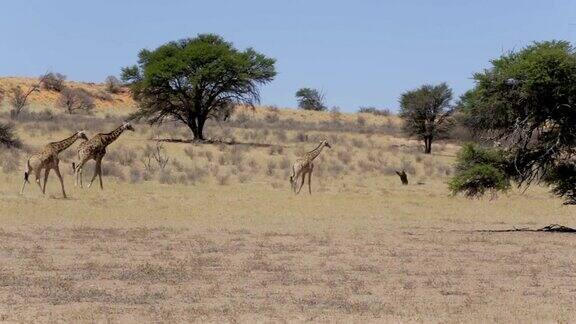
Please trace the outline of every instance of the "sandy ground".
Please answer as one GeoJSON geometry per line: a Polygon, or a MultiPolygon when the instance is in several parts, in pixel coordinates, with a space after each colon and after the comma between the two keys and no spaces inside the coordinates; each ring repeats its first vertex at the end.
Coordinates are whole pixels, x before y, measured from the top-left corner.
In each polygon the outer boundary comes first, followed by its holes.
{"type": "Polygon", "coordinates": [[[576,240],[572,234],[530,233],[479,233],[474,230],[546,225],[555,222],[571,225],[574,215],[572,209],[562,206],[539,188],[523,195],[513,194],[494,201],[484,200],[476,201],[447,197],[441,184],[401,187],[391,178],[383,181],[379,192],[329,191],[312,195],[291,196],[285,188],[273,189],[267,184],[186,186],[173,185],[109,183],[105,191],[69,189],[71,199],[59,200],[57,187],[45,198],[34,188],[24,198],[16,195],[18,179],[5,176],[0,187],[1,222],[0,243],[0,318],[9,321],[103,321],[124,322],[219,321],[240,322],[286,321],[483,322],[570,321],[576,313],[576,240]]]}

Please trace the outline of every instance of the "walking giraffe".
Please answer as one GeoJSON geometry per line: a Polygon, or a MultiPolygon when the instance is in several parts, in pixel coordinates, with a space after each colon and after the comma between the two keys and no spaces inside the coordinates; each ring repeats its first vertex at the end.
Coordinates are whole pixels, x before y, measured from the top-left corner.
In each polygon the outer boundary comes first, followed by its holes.
{"type": "Polygon", "coordinates": [[[101,189],[103,189],[101,164],[102,160],[106,153],[106,147],[116,140],[125,130],[135,131],[130,122],[126,122],[111,132],[109,133],[99,133],[90,139],[80,144],[78,148],[78,164],[73,163],[72,165],[76,176],[75,186],[78,186],[78,180],[80,180],[80,187],[83,187],[83,167],[86,162],[92,159],[96,161],[93,177],[88,185],[89,189],[98,174],[101,189]]]}
{"type": "Polygon", "coordinates": [[[60,181],[63,195],[64,198],[67,198],[62,177],[59,168],[59,161],[58,154],[69,147],[80,138],[87,140],[87,138],[84,131],[79,131],[71,136],[61,141],[48,143],[40,153],[33,155],[27,160],[26,166],[26,170],[24,174],[24,181],[20,193],[23,194],[27,182],[29,184],[29,174],[34,173],[36,180],[36,182],[39,186],[43,194],[45,194],[47,180],[50,170],[54,170],[60,181]],[[43,169],[45,169],[44,176],[44,181],[43,186],[40,182],[40,174],[43,169]]]}
{"type": "Polygon", "coordinates": [[[320,154],[324,147],[332,148],[327,141],[323,140],[315,149],[305,154],[301,157],[296,160],[292,167],[292,174],[290,177],[290,181],[292,189],[297,195],[304,184],[305,178],[308,173],[308,182],[309,192],[311,195],[311,177],[314,167],[313,160],[320,154]],[[300,186],[296,191],[297,179],[301,176],[302,178],[300,186]]]}

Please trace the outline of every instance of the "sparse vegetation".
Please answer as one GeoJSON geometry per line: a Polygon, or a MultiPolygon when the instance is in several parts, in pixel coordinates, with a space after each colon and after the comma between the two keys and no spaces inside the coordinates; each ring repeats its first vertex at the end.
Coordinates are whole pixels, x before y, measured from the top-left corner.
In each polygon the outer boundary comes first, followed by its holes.
{"type": "Polygon", "coordinates": [[[28,91],[24,91],[20,86],[16,86],[11,89],[9,102],[13,109],[9,112],[12,119],[17,119],[20,114],[28,105],[28,98],[33,91],[38,91],[38,87],[36,85],[29,88],[28,91]]]}
{"type": "Polygon", "coordinates": [[[164,170],[170,160],[166,153],[164,146],[160,141],[156,141],[155,146],[147,145],[142,152],[140,160],[147,172],[154,172],[158,170],[164,170]]]}
{"type": "Polygon", "coordinates": [[[372,114],[378,116],[388,116],[392,115],[392,114],[390,110],[385,108],[379,109],[375,107],[369,106],[362,106],[364,107],[360,107],[358,111],[360,113],[367,113],[372,114]]]}
{"type": "Polygon", "coordinates": [[[104,82],[107,93],[108,92],[112,94],[117,94],[121,92],[122,88],[122,82],[115,76],[107,76],[104,82]]]}
{"type": "Polygon", "coordinates": [[[57,106],[65,110],[68,114],[72,114],[79,111],[87,113],[88,112],[95,108],[94,100],[89,93],[82,89],[72,88],[66,87],[61,91],[57,102],[57,106]]]}

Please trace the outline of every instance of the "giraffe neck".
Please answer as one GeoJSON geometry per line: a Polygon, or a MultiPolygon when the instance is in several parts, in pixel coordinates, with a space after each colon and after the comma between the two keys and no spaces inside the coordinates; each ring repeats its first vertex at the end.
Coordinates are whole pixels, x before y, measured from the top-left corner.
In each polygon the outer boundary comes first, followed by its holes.
{"type": "Polygon", "coordinates": [[[110,145],[113,142],[121,135],[124,130],[124,128],[125,127],[121,126],[111,132],[106,134],[102,134],[102,137],[101,137],[103,145],[106,146],[110,145]]]}
{"type": "Polygon", "coordinates": [[[325,143],[320,143],[318,147],[311,151],[306,154],[307,159],[310,161],[314,160],[321,152],[323,150],[324,144],[325,143]]]}
{"type": "Polygon", "coordinates": [[[75,133],[75,134],[61,141],[53,143],[53,146],[58,153],[59,153],[66,149],[70,146],[79,138],[78,133],[75,133]]]}

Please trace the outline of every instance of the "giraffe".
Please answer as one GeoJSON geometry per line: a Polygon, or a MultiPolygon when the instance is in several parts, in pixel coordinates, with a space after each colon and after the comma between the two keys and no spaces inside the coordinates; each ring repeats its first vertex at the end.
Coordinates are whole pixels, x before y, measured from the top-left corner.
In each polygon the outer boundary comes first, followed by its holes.
{"type": "Polygon", "coordinates": [[[45,194],[46,185],[48,176],[51,170],[54,170],[60,181],[63,195],[64,198],[67,198],[62,177],[59,168],[59,161],[58,154],[68,148],[77,140],[81,138],[87,140],[85,131],[79,131],[71,136],[61,141],[48,143],[40,153],[33,155],[27,160],[26,167],[24,174],[24,181],[20,193],[23,194],[27,182],[29,184],[29,174],[34,173],[36,180],[36,182],[39,186],[43,194],[45,194]],[[44,176],[44,181],[43,186],[40,182],[40,174],[43,169],[45,169],[44,176]]]}
{"type": "Polygon", "coordinates": [[[311,189],[311,177],[314,167],[313,160],[320,154],[324,147],[331,148],[330,144],[324,139],[315,149],[305,154],[301,157],[296,160],[292,167],[292,174],[290,177],[290,181],[292,189],[297,195],[304,184],[305,178],[308,173],[308,180],[309,194],[312,194],[311,189]],[[301,176],[302,178],[300,186],[297,190],[297,179],[301,176]]]}
{"type": "Polygon", "coordinates": [[[101,164],[102,160],[106,153],[106,147],[116,140],[125,130],[135,131],[133,127],[129,122],[125,122],[110,133],[99,133],[90,139],[82,143],[78,147],[78,164],[73,163],[72,165],[76,178],[75,186],[79,185],[77,184],[79,179],[81,189],[83,185],[83,167],[85,163],[92,159],[96,161],[96,163],[93,176],[88,186],[89,189],[98,174],[101,189],[103,189],[101,164]]]}

